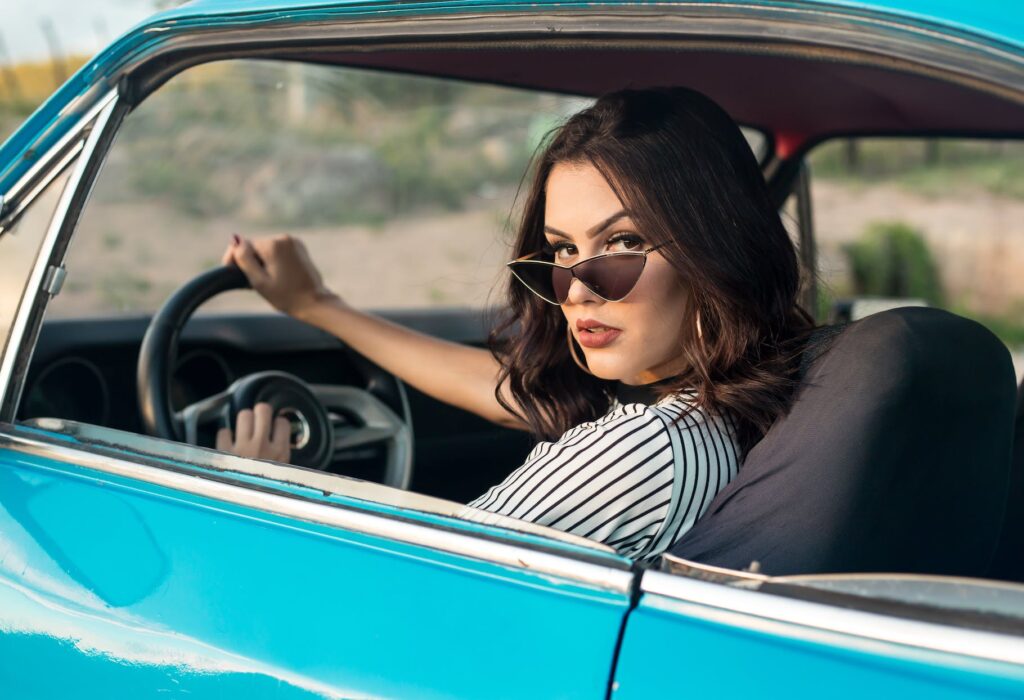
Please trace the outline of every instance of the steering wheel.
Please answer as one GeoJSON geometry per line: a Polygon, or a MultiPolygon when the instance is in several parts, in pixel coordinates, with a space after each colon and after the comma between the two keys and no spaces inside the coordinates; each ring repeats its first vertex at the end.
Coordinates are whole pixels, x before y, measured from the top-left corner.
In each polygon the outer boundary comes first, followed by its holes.
{"type": "Polygon", "coordinates": [[[384,484],[408,490],[412,477],[412,433],[408,420],[401,417],[371,391],[352,386],[312,385],[289,373],[278,371],[263,371],[240,377],[225,390],[191,404],[180,411],[174,411],[170,399],[170,384],[175,364],[180,333],[186,322],[202,303],[222,292],[251,287],[238,266],[230,265],[216,268],[198,275],[175,291],[152,318],[142,342],[137,368],[138,401],[145,428],[153,436],[198,445],[201,426],[227,426],[233,429],[238,412],[261,401],[269,402],[275,415],[284,415],[291,424],[291,464],[325,471],[348,450],[370,444],[383,444],[386,452],[384,484]]]}

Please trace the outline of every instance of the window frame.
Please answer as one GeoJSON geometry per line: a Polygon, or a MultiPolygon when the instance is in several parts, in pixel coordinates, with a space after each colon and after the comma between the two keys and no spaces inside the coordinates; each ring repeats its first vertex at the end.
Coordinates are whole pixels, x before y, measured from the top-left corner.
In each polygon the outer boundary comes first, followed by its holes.
{"type": "MultiPolygon", "coordinates": [[[[0,222],[8,230],[49,183],[53,181],[69,166],[72,170],[58,201],[34,262],[25,272],[22,295],[0,356],[0,422],[13,422],[47,302],[60,289],[47,283],[51,279],[58,283],[63,274],[63,260],[70,238],[117,126],[125,113],[118,89],[114,88],[106,93],[57,144],[51,147],[35,166],[4,196],[12,208],[0,222]]],[[[0,243],[4,233],[0,229],[0,243]]]]}

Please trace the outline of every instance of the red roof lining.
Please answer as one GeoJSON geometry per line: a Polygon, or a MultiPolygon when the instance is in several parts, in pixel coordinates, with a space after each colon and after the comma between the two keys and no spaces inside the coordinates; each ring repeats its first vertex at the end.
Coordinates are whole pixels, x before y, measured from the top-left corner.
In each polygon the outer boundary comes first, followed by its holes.
{"type": "Polygon", "coordinates": [[[1024,136],[1024,104],[972,87],[891,67],[881,67],[793,55],[769,55],[712,49],[548,48],[474,48],[385,49],[366,52],[304,53],[301,59],[448,77],[584,95],[594,95],[625,86],[684,85],[702,91],[723,105],[738,122],[776,134],[813,139],[845,133],[942,133],[985,136],[1024,136]]]}

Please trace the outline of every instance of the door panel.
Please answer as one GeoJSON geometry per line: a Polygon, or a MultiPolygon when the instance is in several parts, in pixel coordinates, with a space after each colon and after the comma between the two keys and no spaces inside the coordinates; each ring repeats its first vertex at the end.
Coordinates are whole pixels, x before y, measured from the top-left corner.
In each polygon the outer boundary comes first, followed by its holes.
{"type": "MultiPolygon", "coordinates": [[[[604,698],[618,634],[628,604],[629,565],[611,555],[589,553],[578,566],[590,570],[607,568],[622,586],[601,585],[491,562],[434,548],[291,517],[70,464],[6,444],[0,448],[0,684],[11,697],[165,697],[164,691],[198,697],[288,698],[333,696],[604,698]]],[[[405,511],[390,527],[416,527],[417,512],[405,511]]],[[[488,529],[492,548],[504,544],[494,528],[488,529]]],[[[254,499],[274,498],[254,490],[254,499]]]]}
{"type": "MultiPolygon", "coordinates": [[[[964,630],[909,624],[904,627],[916,630],[918,644],[908,645],[880,639],[888,628],[903,622],[883,615],[865,615],[865,637],[830,631],[830,616],[849,611],[822,605],[809,617],[811,624],[795,624],[778,619],[779,606],[793,603],[771,595],[688,579],[673,582],[670,574],[649,571],[644,574],[644,588],[671,589],[676,582],[686,587],[675,595],[645,591],[628,619],[615,674],[612,697],[616,700],[640,698],[713,695],[717,697],[858,698],[910,698],[949,699],[1020,697],[1024,689],[1024,666],[936,650],[938,633],[959,635],[958,644],[969,648],[976,638],[975,653],[996,637],[964,630]]],[[[1002,637],[1006,649],[1021,644],[1018,638],[1002,637]]]]}

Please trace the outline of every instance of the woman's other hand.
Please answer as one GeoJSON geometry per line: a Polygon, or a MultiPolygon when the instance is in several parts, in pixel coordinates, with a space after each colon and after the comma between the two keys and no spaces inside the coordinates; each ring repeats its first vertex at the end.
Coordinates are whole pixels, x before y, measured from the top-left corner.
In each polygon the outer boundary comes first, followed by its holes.
{"type": "Polygon", "coordinates": [[[301,241],[286,235],[247,240],[235,234],[222,259],[223,264],[235,264],[244,272],[252,287],[274,307],[290,315],[297,317],[320,302],[337,297],[324,286],[322,278],[301,241]]]}
{"type": "Polygon", "coordinates": [[[274,418],[270,403],[260,402],[252,409],[245,409],[238,412],[234,434],[229,427],[220,428],[216,436],[216,450],[230,452],[243,457],[288,462],[290,455],[290,440],[291,426],[287,419],[279,416],[274,418]]]}

